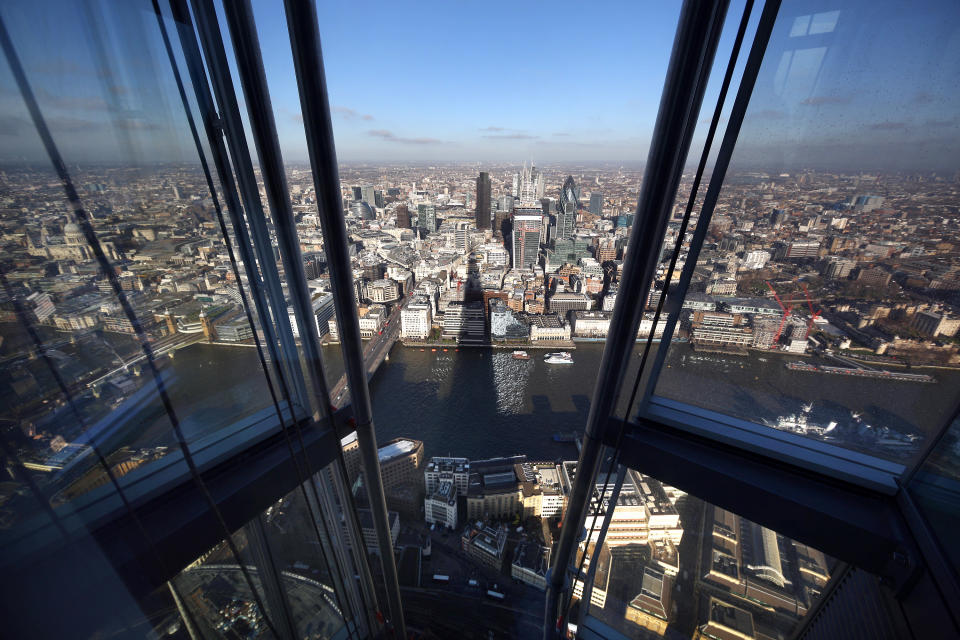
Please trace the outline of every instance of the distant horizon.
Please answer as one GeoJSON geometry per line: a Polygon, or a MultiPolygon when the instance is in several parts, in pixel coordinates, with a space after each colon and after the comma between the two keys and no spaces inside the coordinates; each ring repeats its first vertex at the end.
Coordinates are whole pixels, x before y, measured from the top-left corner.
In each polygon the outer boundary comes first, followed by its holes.
{"type": "MultiPolygon", "coordinates": [[[[768,174],[818,172],[847,175],[864,174],[893,175],[948,175],[954,177],[960,175],[960,166],[939,168],[907,169],[874,168],[861,167],[851,168],[804,166],[799,165],[775,167],[753,166],[730,166],[726,175],[734,175],[759,172],[768,174]]],[[[479,172],[494,169],[512,170],[524,167],[523,162],[492,162],[488,163],[453,160],[429,160],[408,162],[367,160],[363,161],[344,160],[338,162],[338,167],[390,169],[442,167],[473,168],[479,172]]],[[[67,166],[68,171],[72,168],[96,167],[114,169],[128,169],[174,167],[201,168],[200,160],[186,159],[149,162],[129,163],[102,160],[72,161],[67,166]]],[[[589,171],[623,169],[634,171],[645,170],[646,162],[620,162],[613,161],[582,163],[562,161],[551,161],[532,165],[542,169],[574,171],[589,171]]],[[[27,168],[37,170],[45,169],[53,174],[53,167],[41,160],[24,161],[0,160],[0,170],[27,168]]],[[[285,168],[306,169],[311,168],[308,160],[284,160],[285,168]]],[[[699,159],[684,164],[684,174],[696,170],[699,159]]],[[[705,169],[705,175],[711,175],[714,163],[708,163],[705,169]]],[[[253,160],[254,169],[259,169],[259,163],[253,160]]]]}
{"type": "MultiPolygon", "coordinates": [[[[360,164],[501,164],[551,158],[542,164],[609,164],[635,167],[646,162],[679,13],[679,2],[655,6],[615,1],[597,11],[575,4],[551,6],[551,16],[572,18],[570,38],[546,48],[537,28],[546,18],[541,7],[492,1],[480,8],[437,2],[413,10],[383,2],[360,15],[354,6],[318,3],[333,129],[340,162],[360,164]]],[[[960,23],[960,3],[931,1],[921,10],[889,0],[849,0],[837,11],[799,0],[781,8],[734,152],[732,166],[778,171],[954,172],[960,168],[960,82],[960,43],[953,26],[960,23]]],[[[61,153],[69,163],[187,161],[196,154],[155,19],[146,2],[118,3],[102,14],[89,14],[66,0],[37,3],[32,0],[8,0],[0,10],[61,153]]],[[[258,0],[254,9],[279,142],[288,165],[308,158],[284,12],[272,1],[258,0]]],[[[0,63],[0,161],[41,161],[44,154],[7,64],[0,63]]],[[[691,147],[691,162],[698,160],[744,2],[735,0],[730,7],[691,147]]],[[[718,148],[747,52],[744,47],[712,152],[718,148]]],[[[233,78],[241,99],[239,78],[233,78]]]]}

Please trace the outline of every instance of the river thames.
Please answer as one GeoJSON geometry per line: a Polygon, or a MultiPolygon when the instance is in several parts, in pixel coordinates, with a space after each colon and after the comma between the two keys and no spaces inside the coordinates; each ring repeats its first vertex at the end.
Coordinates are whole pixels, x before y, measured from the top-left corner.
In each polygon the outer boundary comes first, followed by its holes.
{"type": "MultiPolygon", "coordinates": [[[[584,429],[604,344],[579,342],[570,365],[544,363],[542,351],[531,351],[531,360],[514,360],[510,351],[473,348],[447,351],[395,346],[370,383],[378,441],[404,436],[424,441],[426,455],[455,455],[474,459],[523,453],[534,459],[575,458],[576,450],[573,444],[553,442],[553,433],[584,429]]],[[[756,422],[804,412],[813,424],[840,423],[839,433],[852,422],[851,411],[860,415],[861,423],[923,437],[936,429],[954,408],[960,383],[960,371],[931,370],[939,382],[928,384],[812,373],[787,369],[784,364],[797,356],[753,353],[747,357],[697,355],[685,344],[673,344],[663,371],[657,393],[756,422]]],[[[179,351],[166,368],[171,374],[171,395],[189,438],[218,429],[239,417],[271,405],[254,348],[198,344],[179,351]]],[[[343,371],[338,346],[325,346],[325,371],[331,387],[343,371]]],[[[877,448],[875,454],[906,462],[919,448],[920,440],[913,446],[877,448]]],[[[145,421],[141,428],[147,431],[162,429],[162,415],[145,421]]],[[[859,440],[860,449],[870,451],[869,441],[859,440]]],[[[631,360],[636,370],[639,343],[631,360]]]]}

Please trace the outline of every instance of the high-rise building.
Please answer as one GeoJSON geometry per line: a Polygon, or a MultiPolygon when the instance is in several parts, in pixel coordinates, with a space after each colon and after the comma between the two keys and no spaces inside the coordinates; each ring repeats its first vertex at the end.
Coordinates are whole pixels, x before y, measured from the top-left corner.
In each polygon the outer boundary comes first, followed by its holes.
{"type": "Polygon", "coordinates": [[[363,196],[362,195],[362,187],[358,186],[351,187],[353,200],[361,200],[363,196]]]}
{"type": "Polygon", "coordinates": [[[411,228],[411,221],[409,209],[406,205],[402,204],[396,208],[396,226],[400,228],[411,228]]]}
{"type": "Polygon", "coordinates": [[[480,172],[476,184],[476,201],[475,224],[478,229],[489,229],[491,224],[491,184],[488,172],[480,172]]]}
{"type": "Polygon", "coordinates": [[[598,216],[602,215],[604,198],[602,192],[591,192],[589,204],[589,209],[590,213],[598,216]]]}
{"type": "Polygon", "coordinates": [[[568,238],[572,236],[575,228],[576,217],[580,207],[579,196],[579,191],[572,176],[568,176],[562,186],[559,200],[556,206],[556,225],[553,239],[568,238]]]}
{"type": "Polygon", "coordinates": [[[524,204],[536,203],[544,196],[544,178],[542,173],[534,165],[528,168],[525,164],[521,171],[514,175],[513,182],[512,195],[517,198],[524,204]]]}
{"type": "Polygon", "coordinates": [[[418,220],[417,224],[419,228],[425,229],[429,233],[436,232],[438,227],[437,225],[436,208],[434,204],[418,204],[418,220]]]}
{"type": "Polygon", "coordinates": [[[376,191],[372,185],[363,185],[360,190],[361,194],[361,200],[368,203],[372,206],[376,206],[376,191]]]}
{"type": "Polygon", "coordinates": [[[512,236],[513,267],[518,269],[531,268],[537,266],[542,225],[542,216],[536,211],[529,214],[518,214],[514,216],[512,236]]]}
{"type": "Polygon", "coordinates": [[[385,205],[384,191],[380,190],[374,190],[374,205],[378,208],[383,208],[385,205]]]}
{"type": "Polygon", "coordinates": [[[616,241],[611,238],[601,239],[598,244],[596,254],[598,263],[605,263],[616,259],[617,251],[616,241]]]}

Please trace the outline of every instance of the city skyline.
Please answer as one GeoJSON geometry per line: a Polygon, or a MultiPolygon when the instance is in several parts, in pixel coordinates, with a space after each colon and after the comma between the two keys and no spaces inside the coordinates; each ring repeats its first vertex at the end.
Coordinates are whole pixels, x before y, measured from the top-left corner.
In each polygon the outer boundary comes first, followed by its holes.
{"type": "Polygon", "coordinates": [[[960,153],[960,3],[933,2],[921,9],[884,0],[684,3],[534,4],[317,4],[315,0],[9,0],[0,7],[0,522],[6,632],[15,637],[462,638],[787,638],[858,627],[862,636],[948,634],[960,557],[950,543],[960,492],[960,153]],[[728,64],[738,24],[745,32],[741,54],[728,64]],[[724,105],[716,95],[722,74],[733,75],[724,105]],[[333,131],[316,117],[330,102],[333,131]],[[720,120],[709,154],[702,136],[720,120]]]}
{"type": "MultiPolygon", "coordinates": [[[[541,49],[536,29],[547,17],[535,8],[509,7],[510,19],[495,5],[473,13],[439,4],[414,13],[384,5],[363,15],[368,39],[336,26],[350,24],[357,18],[344,7],[320,5],[320,17],[336,141],[342,162],[500,162],[522,158],[542,164],[561,162],[631,164],[645,161],[679,8],[620,5],[602,13],[557,7],[555,15],[576,15],[577,25],[570,49],[541,49]],[[560,85],[563,99],[548,99],[560,85]]],[[[960,121],[950,110],[958,99],[959,45],[950,35],[948,26],[960,17],[960,6],[937,2],[920,12],[890,4],[861,3],[843,10],[803,14],[803,2],[784,6],[762,67],[733,160],[734,166],[905,171],[955,171],[960,121]],[[922,33],[929,47],[912,47],[912,55],[898,55],[922,33]]],[[[83,12],[66,2],[57,13],[22,2],[9,4],[3,11],[26,67],[35,73],[37,98],[69,162],[180,162],[196,154],[176,105],[176,91],[147,2],[118,8],[107,24],[95,25],[83,12]],[[19,41],[16,35],[35,25],[42,9],[44,29],[73,36],[77,44],[54,50],[43,46],[44,38],[19,41]],[[86,45],[96,37],[111,63],[106,69],[86,45]]],[[[306,160],[299,101],[281,12],[259,1],[255,9],[280,142],[289,164],[306,160]]],[[[6,64],[0,66],[0,162],[43,160],[42,153],[6,64]]],[[[690,157],[697,155],[733,36],[727,32],[721,41],[690,157]]],[[[738,16],[739,2],[729,12],[738,16]]]]}

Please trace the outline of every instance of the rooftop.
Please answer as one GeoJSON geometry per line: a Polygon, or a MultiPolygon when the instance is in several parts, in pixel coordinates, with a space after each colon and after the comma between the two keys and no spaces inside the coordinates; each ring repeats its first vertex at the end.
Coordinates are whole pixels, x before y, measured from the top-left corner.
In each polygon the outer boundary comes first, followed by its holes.
{"type": "Polygon", "coordinates": [[[410,453],[417,449],[418,443],[415,441],[402,439],[386,445],[380,448],[378,453],[381,464],[385,462],[410,453]]]}

